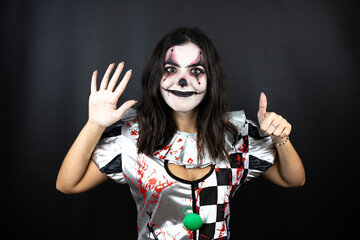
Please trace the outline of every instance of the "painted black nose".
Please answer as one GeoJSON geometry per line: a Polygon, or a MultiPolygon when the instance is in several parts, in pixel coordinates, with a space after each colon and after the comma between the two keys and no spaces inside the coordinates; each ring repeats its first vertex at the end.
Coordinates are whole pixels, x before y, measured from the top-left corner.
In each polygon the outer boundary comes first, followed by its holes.
{"type": "Polygon", "coordinates": [[[183,87],[187,85],[187,81],[183,78],[179,80],[179,84],[182,88],[183,87]]]}

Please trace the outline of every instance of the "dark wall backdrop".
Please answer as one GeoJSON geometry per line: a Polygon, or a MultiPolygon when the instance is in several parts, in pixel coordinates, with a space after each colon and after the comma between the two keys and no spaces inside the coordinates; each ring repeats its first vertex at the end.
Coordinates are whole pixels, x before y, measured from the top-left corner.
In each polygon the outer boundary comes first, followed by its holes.
{"type": "Polygon", "coordinates": [[[221,55],[230,81],[228,96],[231,110],[245,109],[248,118],[255,120],[260,92],[264,91],[268,98],[268,110],[282,114],[293,126],[291,140],[302,158],[307,174],[307,183],[300,189],[283,189],[273,185],[260,178],[244,185],[237,193],[231,204],[231,221],[232,239],[261,239],[265,237],[287,239],[312,236],[324,239],[330,237],[343,237],[357,231],[356,226],[358,207],[359,180],[358,176],[359,96],[359,6],[357,1],[121,1],[13,1],[1,2],[1,113],[2,155],[1,159],[2,217],[5,221],[5,231],[14,239],[21,236],[39,239],[126,239],[135,239],[137,234],[135,206],[127,186],[118,185],[110,181],[88,192],[77,195],[65,195],[56,190],[55,183],[58,170],[66,153],[87,119],[87,105],[92,70],[98,69],[102,76],[109,63],[125,61],[126,69],[133,68],[133,78],[119,102],[129,99],[140,99],[140,77],[142,69],[154,46],[163,35],[174,28],[182,25],[199,27],[212,39],[221,55]]]}

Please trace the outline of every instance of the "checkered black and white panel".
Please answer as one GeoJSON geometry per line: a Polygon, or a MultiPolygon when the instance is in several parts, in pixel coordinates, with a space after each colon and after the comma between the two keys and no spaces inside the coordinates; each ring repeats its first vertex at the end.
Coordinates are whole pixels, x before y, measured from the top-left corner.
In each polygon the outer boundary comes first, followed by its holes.
{"type": "Polygon", "coordinates": [[[232,176],[231,169],[220,168],[216,168],[214,174],[210,175],[206,181],[199,183],[197,188],[195,188],[196,197],[198,198],[197,205],[199,214],[203,220],[203,225],[198,232],[198,239],[220,239],[228,239],[228,219],[230,215],[229,201],[230,201],[229,197],[231,193],[232,188],[231,183],[232,176]]]}
{"type": "Polygon", "coordinates": [[[198,239],[219,239],[228,239],[230,234],[229,230],[230,210],[230,201],[239,187],[243,182],[248,181],[260,175],[272,165],[276,156],[276,152],[270,138],[262,135],[261,132],[255,124],[248,121],[242,130],[234,151],[229,154],[230,160],[217,163],[215,170],[215,174],[210,175],[208,179],[199,183],[195,191],[197,203],[198,211],[203,220],[203,225],[198,232],[198,239]]]}

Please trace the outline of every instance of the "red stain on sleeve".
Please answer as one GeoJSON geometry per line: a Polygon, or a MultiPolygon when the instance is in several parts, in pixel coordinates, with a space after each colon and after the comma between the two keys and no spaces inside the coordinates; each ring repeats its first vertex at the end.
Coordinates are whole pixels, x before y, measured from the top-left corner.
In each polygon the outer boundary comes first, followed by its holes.
{"type": "Polygon", "coordinates": [[[169,150],[171,148],[172,144],[171,144],[167,146],[163,149],[165,150],[169,150]]]}

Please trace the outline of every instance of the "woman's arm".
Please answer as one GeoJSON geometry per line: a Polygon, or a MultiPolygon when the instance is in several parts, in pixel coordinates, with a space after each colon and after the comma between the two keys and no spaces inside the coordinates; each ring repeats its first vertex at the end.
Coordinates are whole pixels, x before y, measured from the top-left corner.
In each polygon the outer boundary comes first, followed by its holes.
{"type": "Polygon", "coordinates": [[[107,127],[120,120],[125,111],[137,102],[132,100],[126,102],[117,109],[117,102],[125,88],[131,76],[131,70],[127,71],[124,77],[116,88],[116,84],[122,71],[124,64],[120,63],[110,81],[109,80],[114,64],[109,66],[101,82],[99,91],[96,82],[97,76],[97,71],[93,72],[91,84],[91,94],[89,100],[89,117],[88,121],[80,133],[65,157],[59,171],[56,183],[56,187],[59,191],[70,194],[84,192],[102,183],[107,179],[107,175],[100,172],[97,166],[90,160],[93,151],[102,134],[107,127]]]}
{"type": "Polygon", "coordinates": [[[263,175],[267,179],[277,185],[283,187],[299,187],[305,185],[305,173],[303,165],[301,160],[299,156],[292,145],[290,141],[289,141],[282,146],[278,146],[276,147],[278,154],[278,159],[273,166],[268,169],[263,175]]]}
{"type": "Polygon", "coordinates": [[[100,127],[87,122],[70,149],[64,159],[58,174],[56,185],[56,188],[60,191],[68,194],[84,192],[102,183],[107,179],[107,175],[100,172],[96,165],[91,160],[91,155],[105,128],[100,127]]]}
{"type": "Polygon", "coordinates": [[[281,116],[273,112],[266,112],[267,104],[267,100],[265,95],[263,92],[260,97],[258,116],[258,118],[261,130],[271,137],[276,144],[276,147],[278,155],[278,160],[262,175],[270,181],[282,187],[298,187],[305,184],[305,171],[301,160],[299,156],[289,140],[286,138],[290,135],[291,129],[291,125],[281,116]],[[279,147],[280,143],[285,143],[279,147]]]}

